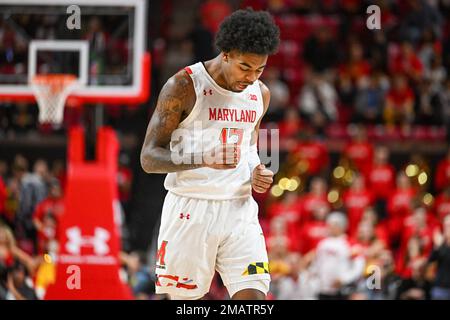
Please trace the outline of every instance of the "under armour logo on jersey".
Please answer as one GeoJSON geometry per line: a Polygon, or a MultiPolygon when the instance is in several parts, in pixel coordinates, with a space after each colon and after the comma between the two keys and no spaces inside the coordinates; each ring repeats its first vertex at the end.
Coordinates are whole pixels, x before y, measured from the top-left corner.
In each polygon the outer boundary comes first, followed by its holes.
{"type": "Polygon", "coordinates": [[[205,96],[208,95],[212,95],[213,94],[213,90],[212,89],[206,90],[204,88],[203,93],[205,96]]]}
{"type": "Polygon", "coordinates": [[[80,254],[81,247],[92,247],[96,255],[105,255],[110,251],[109,247],[107,243],[110,237],[110,233],[105,229],[99,227],[95,228],[94,235],[92,236],[83,236],[79,227],[73,227],[66,230],[66,234],[69,241],[65,245],[66,250],[72,254],[80,254]]]}
{"type": "Polygon", "coordinates": [[[256,101],[257,101],[257,95],[253,94],[249,94],[248,96],[249,100],[256,101]]]}
{"type": "Polygon", "coordinates": [[[181,219],[185,218],[189,220],[190,218],[190,214],[188,213],[186,214],[180,213],[180,219],[181,219]]]}

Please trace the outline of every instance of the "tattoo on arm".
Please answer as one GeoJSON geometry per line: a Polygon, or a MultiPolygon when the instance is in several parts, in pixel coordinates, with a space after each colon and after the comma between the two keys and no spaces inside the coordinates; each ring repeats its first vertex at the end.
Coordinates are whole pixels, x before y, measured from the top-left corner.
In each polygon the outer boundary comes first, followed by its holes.
{"type": "Polygon", "coordinates": [[[149,123],[141,152],[141,167],[148,173],[165,173],[191,169],[202,167],[204,165],[198,164],[182,164],[174,164],[171,158],[171,152],[169,148],[172,133],[178,126],[186,109],[195,105],[195,92],[189,75],[183,70],[171,78],[163,87],[158,98],[156,109],[149,123]]]}

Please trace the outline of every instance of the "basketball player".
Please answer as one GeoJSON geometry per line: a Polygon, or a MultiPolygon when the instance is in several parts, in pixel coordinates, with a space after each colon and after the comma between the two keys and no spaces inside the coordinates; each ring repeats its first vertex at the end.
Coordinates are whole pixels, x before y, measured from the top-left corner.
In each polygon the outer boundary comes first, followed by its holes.
{"type": "Polygon", "coordinates": [[[263,194],[273,182],[273,173],[260,163],[256,145],[260,122],[269,105],[270,93],[267,87],[258,79],[262,74],[269,55],[275,52],[279,43],[279,30],[268,13],[249,9],[237,11],[224,20],[216,36],[216,44],[222,53],[211,60],[197,63],[185,68],[170,78],[161,90],[155,111],[150,121],[141,153],[141,164],[146,173],[168,173],[164,184],[168,192],[163,205],[160,230],[158,240],[156,293],[167,293],[173,299],[201,299],[208,291],[216,269],[219,273],[232,299],[264,299],[269,289],[270,278],[264,237],[258,219],[258,207],[251,195],[252,189],[263,194]],[[174,150],[183,144],[183,161],[174,161],[180,149],[174,150]],[[185,133],[175,142],[174,134],[178,129],[185,133]]]}

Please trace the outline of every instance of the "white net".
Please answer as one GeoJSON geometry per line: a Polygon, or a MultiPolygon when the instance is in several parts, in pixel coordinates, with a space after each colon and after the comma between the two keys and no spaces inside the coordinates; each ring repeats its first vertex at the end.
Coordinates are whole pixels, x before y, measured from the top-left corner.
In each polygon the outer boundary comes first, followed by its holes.
{"type": "Polygon", "coordinates": [[[39,107],[39,123],[43,124],[46,123],[57,125],[61,125],[63,121],[65,103],[68,96],[79,84],[76,77],[74,75],[60,74],[46,74],[44,75],[37,75],[31,80],[31,85],[39,107]]]}

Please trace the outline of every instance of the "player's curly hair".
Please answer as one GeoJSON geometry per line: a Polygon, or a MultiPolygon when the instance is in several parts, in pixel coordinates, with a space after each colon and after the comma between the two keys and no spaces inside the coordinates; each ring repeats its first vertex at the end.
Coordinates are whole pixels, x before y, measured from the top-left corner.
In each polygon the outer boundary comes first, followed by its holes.
{"type": "Polygon", "coordinates": [[[243,10],[238,10],[229,16],[222,22],[216,35],[215,45],[223,52],[229,52],[233,49],[243,53],[251,53],[265,55],[273,54],[278,50],[280,32],[278,27],[269,13],[262,11],[255,11],[252,9],[247,9],[243,10]]]}

